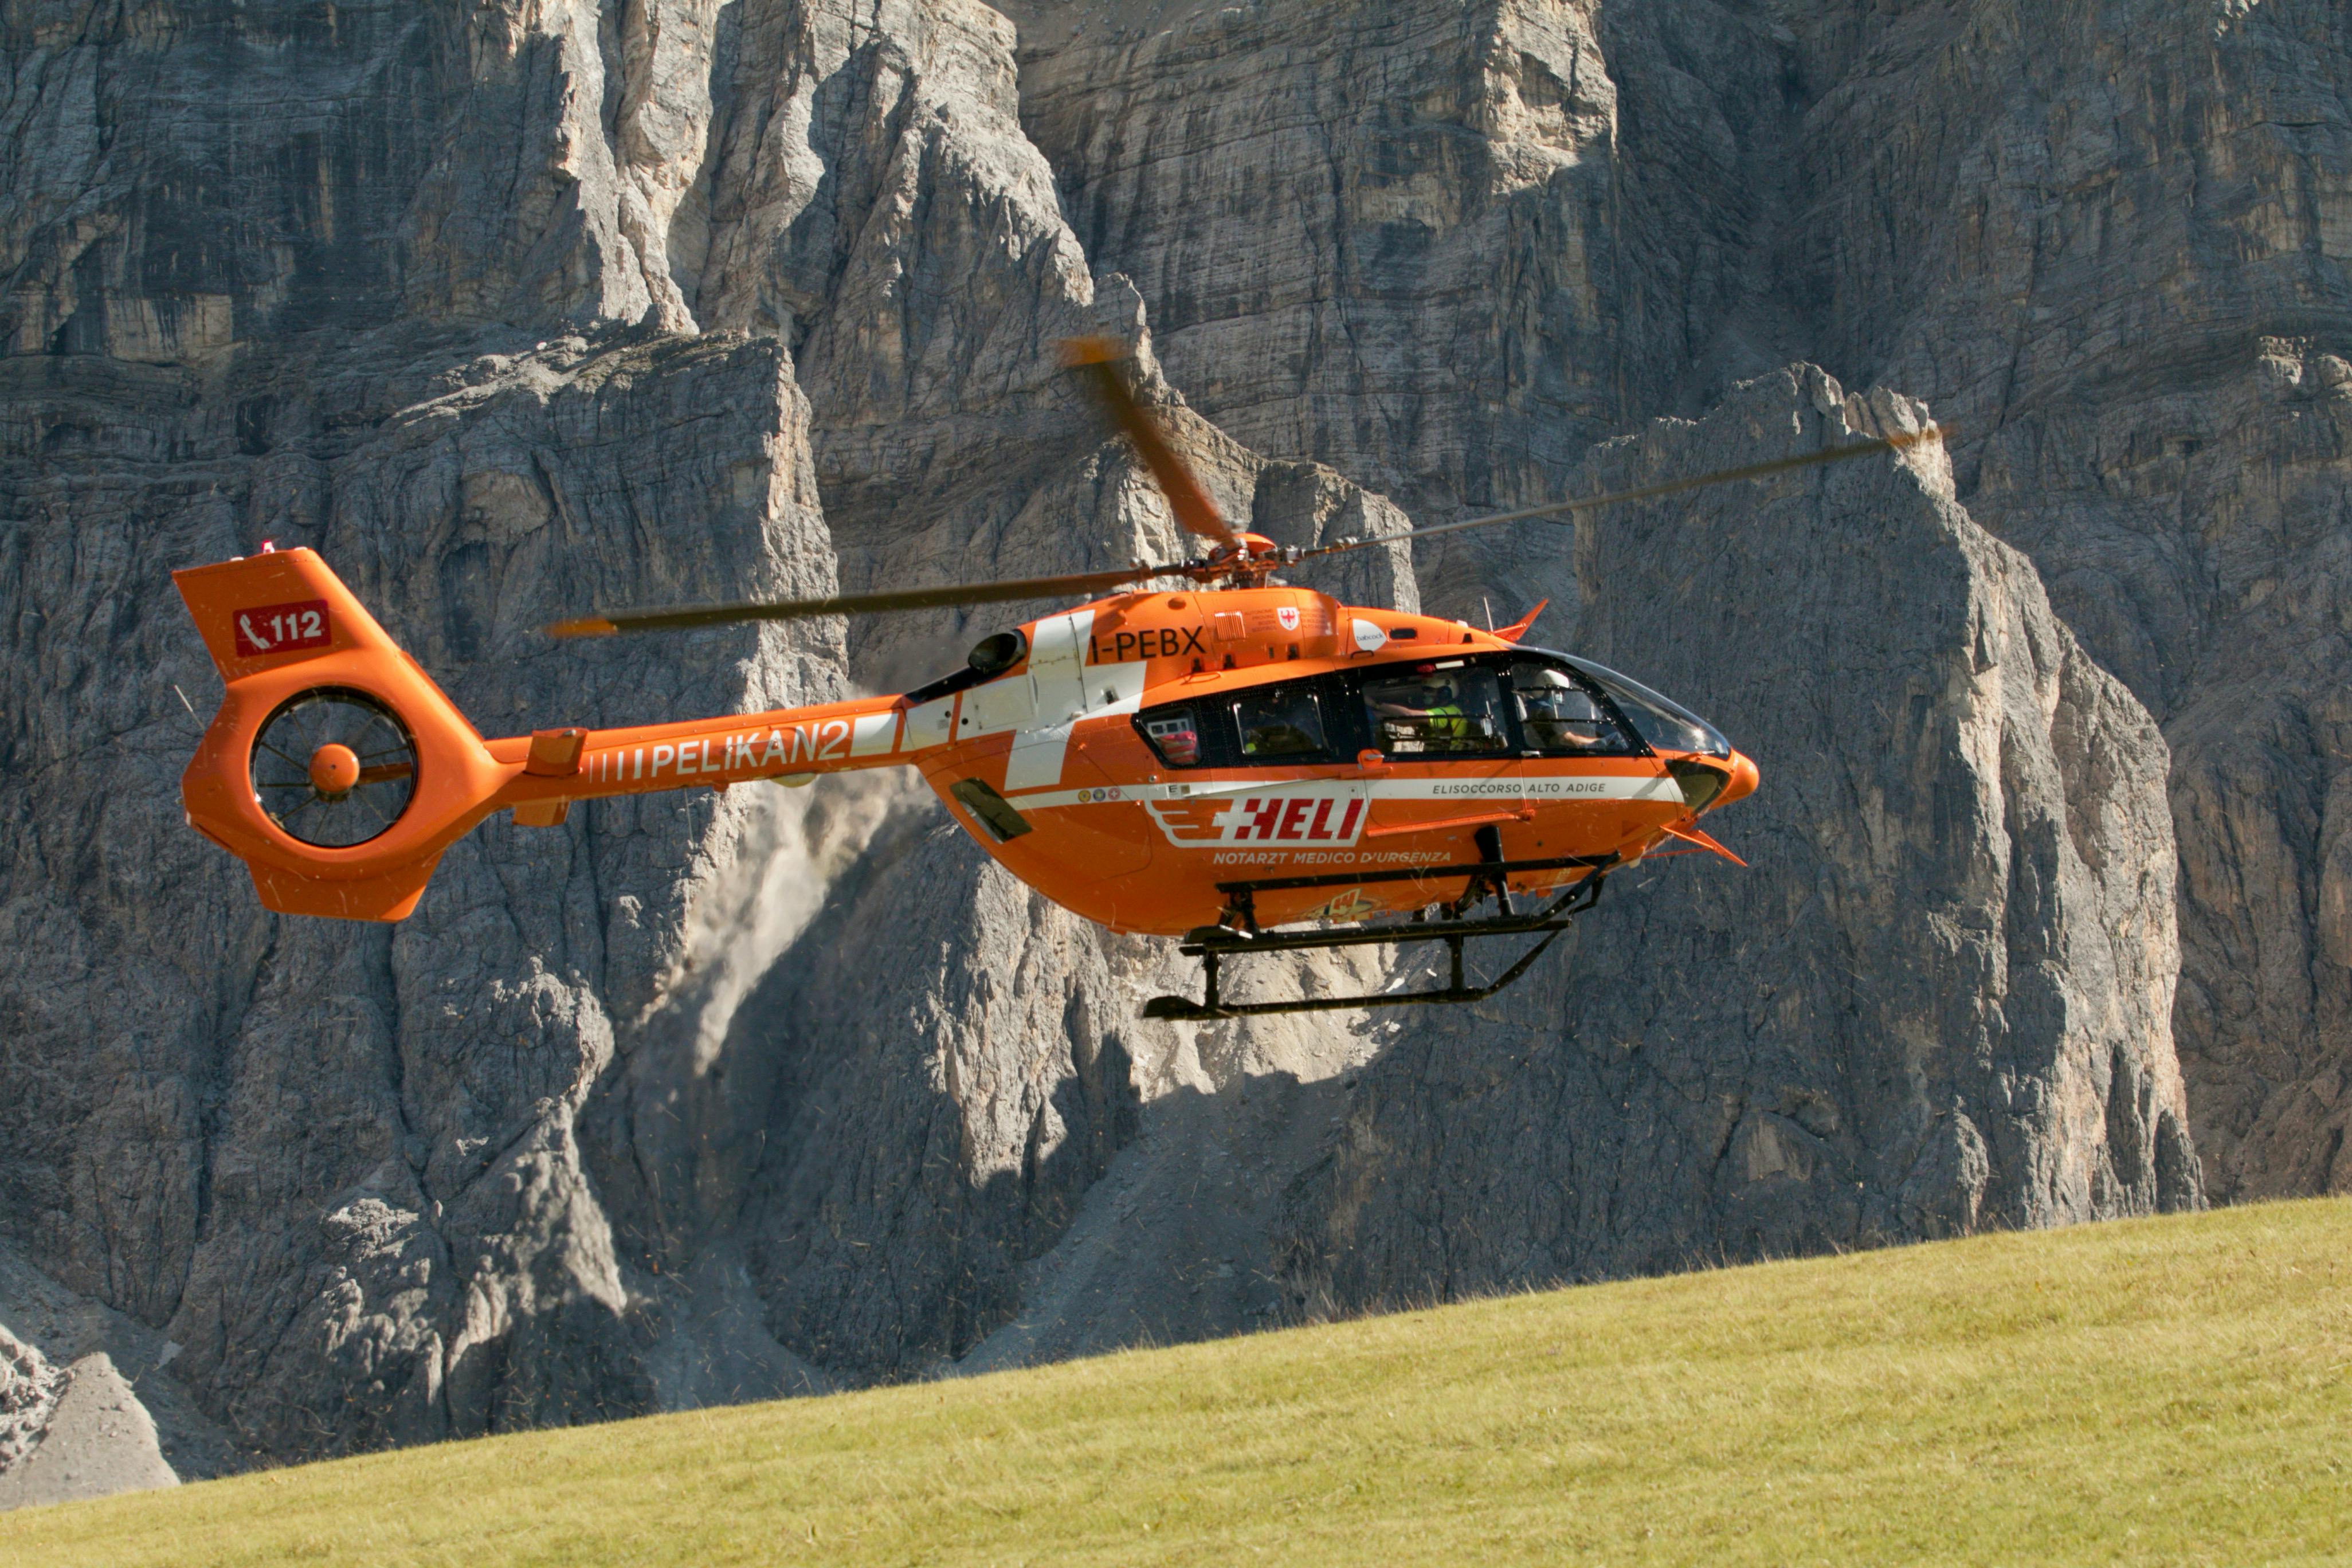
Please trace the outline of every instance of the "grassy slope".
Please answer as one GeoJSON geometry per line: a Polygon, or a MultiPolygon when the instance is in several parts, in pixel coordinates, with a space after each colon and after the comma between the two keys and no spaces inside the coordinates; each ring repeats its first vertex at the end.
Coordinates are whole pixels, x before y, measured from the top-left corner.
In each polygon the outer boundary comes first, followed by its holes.
{"type": "Polygon", "coordinates": [[[85,1504],[0,1515],[0,1559],[36,1563],[1113,1563],[1810,1562],[2290,1563],[2352,1554],[2352,1202],[2321,1200],[1578,1289],[959,1381],[414,1449],[85,1504]]]}

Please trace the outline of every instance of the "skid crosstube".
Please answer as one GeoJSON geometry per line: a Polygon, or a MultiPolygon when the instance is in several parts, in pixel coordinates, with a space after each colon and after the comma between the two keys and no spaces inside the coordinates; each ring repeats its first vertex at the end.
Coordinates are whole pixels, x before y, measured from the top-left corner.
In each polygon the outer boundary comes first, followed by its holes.
{"type": "Polygon", "coordinates": [[[1203,961],[1203,1001],[1171,995],[1154,997],[1143,1007],[1144,1017],[1170,1021],[1210,1021],[1264,1015],[1346,1010],[1364,1007],[1469,1003],[1493,995],[1519,978],[1579,914],[1591,907],[1616,857],[1502,861],[1488,830],[1478,837],[1489,858],[1475,863],[1382,873],[1284,879],[1219,884],[1231,900],[1228,915],[1250,922],[1252,900],[1257,891],[1409,879],[1468,879],[1469,885],[1445,918],[1340,931],[1300,930],[1257,932],[1248,928],[1206,927],[1193,932],[1179,951],[1203,961]],[[1242,1005],[1220,999],[1221,960],[1231,955],[1333,949],[1441,940],[1450,946],[1450,982],[1441,989],[1242,1005]],[[1465,945],[1472,937],[1542,934],[1542,938],[1492,983],[1473,987],[1465,981],[1465,945]],[[1587,874],[1545,908],[1525,915],[1511,912],[1503,879],[1516,872],[1587,867],[1587,874]],[[1507,912],[1480,919],[1461,919],[1461,913],[1490,891],[1507,912]]]}

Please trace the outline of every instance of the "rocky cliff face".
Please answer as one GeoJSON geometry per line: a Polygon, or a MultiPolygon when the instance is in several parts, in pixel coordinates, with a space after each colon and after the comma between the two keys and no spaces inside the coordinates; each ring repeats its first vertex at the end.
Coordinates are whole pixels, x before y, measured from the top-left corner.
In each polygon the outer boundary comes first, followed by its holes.
{"type": "MultiPolygon", "coordinates": [[[[1852,172],[1836,158],[1923,137],[1935,93],[1861,101],[1895,49],[1937,83],[1990,57],[1834,8],[1782,22],[1732,8],[1264,5],[1207,12],[759,0],[465,7],[50,2],[0,10],[0,1228],[64,1286],[185,1347],[173,1365],[243,1445],[284,1458],[1226,1331],[1335,1303],[2195,1201],[2167,1016],[2175,967],[2165,747],[2103,659],[2175,726],[2196,711],[2147,679],[2073,577],[2062,507],[2042,524],[1986,475],[2020,472],[2088,347],[2004,423],[1969,423],[1957,487],[1882,464],[1607,521],[1570,535],[1532,524],[1415,563],[1402,546],[1326,584],[1362,602],[1562,600],[1549,634],[1620,662],[1710,711],[1764,759],[1767,787],[1740,809],[1755,870],[1669,862],[1484,1012],[1213,1028],[1143,1024],[1139,998],[1181,983],[1159,946],[1073,922],[988,867],[919,796],[887,784],[609,803],[558,829],[487,825],[446,859],[425,906],[396,930],[272,920],[176,815],[176,774],[215,690],[165,574],[268,538],[318,546],[486,730],[815,700],[947,664],[976,628],[950,616],[611,646],[583,656],[528,628],[589,605],[1081,568],[1174,548],[1165,514],[1053,367],[1052,340],[1150,330],[1147,392],[1181,425],[1223,502],[1278,539],[1370,531],[1918,417],[1914,405],[1846,397],[1817,372],[1732,385],[1801,353],[1936,400],[1938,339],[1991,306],[1962,290],[1895,291],[1914,258],[1963,241],[1899,226],[1901,253],[1819,261],[1816,208],[1852,172]],[[1584,459],[1600,439],[1659,414],[1718,408],[1584,459]],[[1963,503],[2052,566],[2053,600],[1963,503]]],[[[2213,848],[2263,782],[2175,773],[2190,914],[2185,1019],[2296,1016],[2294,964],[2259,974],[2263,1012],[2197,979],[2200,878],[2260,874],[2324,893],[2322,836],[2245,859],[2213,848]]],[[[2341,80],[2340,19],[2315,7],[2175,31],[2242,65],[2209,101],[2341,80]],[[2274,68],[2232,50],[2315,27],[2337,53],[2274,68]]],[[[2248,381],[2320,449],[2330,363],[2299,346],[2248,381]]],[[[2296,275],[2324,330],[2333,231],[2319,174],[2279,233],[2316,237],[2296,275]]],[[[2292,1129],[2224,1052],[2189,1063],[2246,1099],[2225,1151],[2292,1129]]],[[[1380,984],[1386,960],[1266,968],[1248,984],[1332,991],[1380,984]]],[[[1945,163],[1870,176],[1885,203],[1950,210],[1945,163]]],[[[2293,562],[2326,556],[2326,454],[2295,505],[2293,562]]],[[[2244,917],[2323,950],[2323,895],[2244,917]]],[[[2273,562],[2282,637],[2333,604],[2273,562]]],[[[2324,125],[2243,189],[2331,165],[2324,125]]],[[[2293,780],[2327,776],[2284,742],[2259,753],[2293,780]]]]}
{"type": "MultiPolygon", "coordinates": [[[[392,931],[279,923],[175,821],[172,781],[213,687],[177,624],[166,569],[278,541],[316,544],[486,729],[824,700],[849,678],[840,631],[768,632],[558,658],[528,628],[577,604],[823,591],[841,579],[1104,563],[1171,548],[1165,515],[1051,368],[1055,337],[1139,325],[1131,290],[1099,307],[1040,159],[1014,124],[1010,26],[984,7],[909,8],[879,30],[842,12],[560,8],[477,15],[293,7],[10,12],[11,113],[47,140],[15,170],[8,382],[10,932],[24,957],[6,986],[6,1224],[68,1286],[175,1335],[184,1377],[247,1445],[289,1456],[822,1383],[796,1350],[861,1376],[961,1349],[1003,1310],[954,1248],[1043,1247],[1133,1115],[1120,1045],[1074,1032],[1071,990],[1107,987],[1089,937],[1000,882],[931,922],[949,959],[928,981],[940,1037],[915,1039],[916,1097],[867,1105],[894,1053],[833,1061],[856,1031],[829,984],[883,927],[903,953],[917,935],[880,910],[784,963],[841,868],[898,797],[709,798],[589,811],[554,833],[494,826],[457,854],[432,913],[392,931]],[[856,1204],[932,1220],[886,1229],[936,1300],[883,1270],[795,1306],[797,1167],[834,1171],[865,1136],[886,1173],[856,1204]],[[943,975],[985,972],[1008,907],[1045,922],[1030,1005],[971,1010],[943,975]],[[748,1065],[726,1047],[747,996],[789,1007],[793,973],[820,983],[807,1071],[773,1058],[765,1007],[748,1065]],[[861,1125],[770,1150],[818,1091],[847,1095],[861,1125]],[[898,1162],[923,1146],[929,1106],[943,1107],[941,1160],[898,1162]],[[265,85],[285,111],[249,112],[265,85]]],[[[1228,505],[1286,539],[1403,528],[1398,513],[1313,464],[1267,462],[1198,428],[1228,505]]],[[[1358,567],[1360,593],[1411,600],[1402,553],[1358,567]]],[[[978,879],[970,853],[935,847],[920,892],[978,879]]],[[[865,652],[869,666],[949,658],[905,631],[865,652]]]]}
{"type": "Polygon", "coordinates": [[[2049,23],[2038,7],[1983,6],[1958,37],[1851,36],[1842,46],[1894,69],[1823,101],[1810,121],[1827,154],[1859,118],[1947,124],[1962,132],[1937,150],[1891,135],[1822,166],[1822,188],[1927,186],[1949,193],[1893,230],[1919,258],[1916,301],[1899,307],[1885,271],[1822,234],[1808,246],[1853,356],[1895,384],[1931,395],[1972,433],[1959,458],[1970,510],[2040,562],[2058,609],[2162,721],[2176,753],[2171,792],[2180,840],[2183,963],[2176,1029],[2215,1194],[2243,1197],[2344,1189],[2342,1082],[2352,1037],[2352,946],[2345,942],[2347,763],[2338,728],[2347,671],[2343,522],[2352,489],[2352,21],[2340,5],[2310,4],[2219,8],[2111,5],[2049,23]]]}
{"type": "MultiPolygon", "coordinates": [[[[1578,528],[1573,557],[1591,655],[1654,678],[1756,746],[1769,788],[1722,826],[1758,871],[1693,858],[1654,860],[1624,876],[1531,994],[1511,994],[1407,1030],[1366,1071],[1332,1156],[1295,1194],[1292,1286],[1306,1304],[1451,1296],[1539,1278],[1584,1278],[2196,1205],[2197,1179],[2179,1074],[2162,1041],[2176,965],[2163,744],[2143,710],[2056,620],[2029,564],[1966,518],[1937,451],[1917,465],[1874,465],[1724,489],[1687,503],[1623,508],[1578,528]]],[[[1596,455],[1613,489],[1920,424],[1923,409],[1895,398],[1850,398],[1817,371],[1748,383],[1698,426],[1666,425],[1596,455]]]]}
{"type": "MultiPolygon", "coordinates": [[[[1024,123],[1055,163],[1090,255],[1139,279],[1172,374],[1207,415],[1254,445],[1314,449],[1433,518],[1551,493],[1590,440],[1655,415],[1706,407],[1733,382],[1799,356],[1927,399],[1958,432],[1958,493],[1977,518],[2034,558],[2060,614],[2163,724],[2174,745],[2183,968],[2176,1026],[2212,1189],[2224,1197],[2335,1189],[2352,992],[2343,921],[2340,589],[2352,290],[2352,22],[2327,0],[2212,6],[2162,0],[1921,6],[1554,4],[1093,7],[1024,0],[1024,123]]],[[[1440,602],[1465,612],[1482,593],[1516,603],[1518,543],[1484,539],[1421,563],[1440,602]]]]}

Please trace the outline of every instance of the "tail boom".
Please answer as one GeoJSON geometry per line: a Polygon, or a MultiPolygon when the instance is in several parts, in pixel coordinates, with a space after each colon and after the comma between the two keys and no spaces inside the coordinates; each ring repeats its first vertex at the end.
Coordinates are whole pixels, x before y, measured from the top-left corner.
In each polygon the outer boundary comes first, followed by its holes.
{"type": "Polygon", "coordinates": [[[905,705],[899,697],[887,696],[825,705],[615,730],[553,730],[487,742],[488,754],[512,770],[484,812],[510,806],[526,825],[549,825],[563,820],[563,809],[576,800],[701,786],[723,789],[734,784],[892,765],[914,761],[903,741],[905,705]]]}

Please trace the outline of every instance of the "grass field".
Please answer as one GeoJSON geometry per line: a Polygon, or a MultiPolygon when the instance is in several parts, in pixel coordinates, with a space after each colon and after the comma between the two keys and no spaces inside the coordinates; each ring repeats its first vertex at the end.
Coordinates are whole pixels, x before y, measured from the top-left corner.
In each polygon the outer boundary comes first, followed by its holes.
{"type": "Polygon", "coordinates": [[[957,1381],[422,1448],[0,1517],[0,1561],[28,1563],[2288,1563],[2352,1557],[2352,1201],[2320,1200],[1583,1288],[957,1381]]]}

